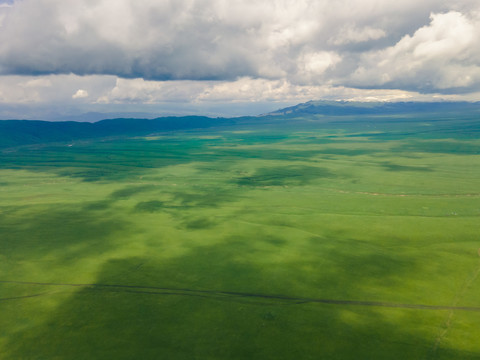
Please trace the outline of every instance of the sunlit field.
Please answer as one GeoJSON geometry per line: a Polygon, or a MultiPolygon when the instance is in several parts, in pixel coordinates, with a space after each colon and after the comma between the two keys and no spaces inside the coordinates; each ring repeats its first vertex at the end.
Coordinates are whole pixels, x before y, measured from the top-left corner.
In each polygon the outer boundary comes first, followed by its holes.
{"type": "Polygon", "coordinates": [[[0,359],[21,359],[479,359],[480,353],[480,145],[478,120],[396,119],[380,118],[358,124],[352,117],[329,122],[309,119],[259,126],[239,126],[123,137],[7,148],[0,151],[0,359]]]}

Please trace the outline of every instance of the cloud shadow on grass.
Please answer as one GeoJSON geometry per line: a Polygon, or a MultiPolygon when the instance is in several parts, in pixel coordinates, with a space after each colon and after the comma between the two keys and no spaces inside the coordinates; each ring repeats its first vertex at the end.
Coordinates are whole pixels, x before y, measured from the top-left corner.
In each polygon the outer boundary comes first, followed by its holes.
{"type": "MultiPolygon", "coordinates": [[[[373,277],[386,284],[392,276],[407,275],[411,271],[416,271],[416,266],[409,261],[393,259],[389,256],[325,251],[317,238],[313,243],[317,245],[305,253],[305,260],[267,262],[263,259],[289,245],[285,239],[262,238],[260,233],[256,238],[237,236],[217,245],[196,247],[182,256],[161,260],[154,257],[113,259],[106,262],[98,273],[96,284],[117,284],[144,288],[106,287],[61,287],[58,291],[75,292],[56,309],[45,323],[10,334],[6,347],[5,359],[31,358],[76,358],[155,359],[159,358],[178,359],[291,359],[298,356],[304,359],[332,358],[345,359],[374,358],[424,358],[434,341],[415,326],[421,321],[434,322],[444,319],[445,314],[412,309],[381,309],[343,305],[290,302],[284,299],[255,297],[239,294],[301,296],[299,282],[310,283],[311,291],[318,294],[356,295],[358,300],[367,294],[362,288],[363,282],[373,277]],[[338,267],[327,268],[321,257],[333,258],[338,267]],[[339,287],[349,288],[352,278],[360,283],[352,289],[343,292],[339,287]],[[252,246],[260,243],[269,244],[268,248],[252,246]],[[237,295],[218,294],[219,290],[237,295]]],[[[457,358],[473,359],[475,357],[451,349],[444,349],[457,358]]]]}
{"type": "Polygon", "coordinates": [[[153,168],[159,168],[192,162],[196,158],[192,154],[192,149],[202,148],[203,144],[193,141],[148,141],[143,139],[129,138],[122,138],[118,139],[99,139],[76,144],[70,148],[63,144],[49,144],[20,148],[14,153],[0,152],[0,169],[23,169],[34,171],[54,173],[62,176],[80,179],[85,182],[114,181],[119,181],[141,175],[153,168]]]}
{"type": "MultiPolygon", "coordinates": [[[[76,210],[69,206],[52,206],[33,209],[27,213],[18,214],[14,211],[0,218],[0,231],[2,238],[0,245],[0,252],[7,256],[16,264],[20,266],[25,262],[32,261],[39,261],[45,257],[53,258],[55,263],[72,261],[98,254],[111,248],[115,235],[121,232],[130,231],[129,221],[111,215],[99,216],[97,212],[93,212],[80,207],[76,210]]],[[[26,278],[32,274],[25,274],[26,278]]]]}

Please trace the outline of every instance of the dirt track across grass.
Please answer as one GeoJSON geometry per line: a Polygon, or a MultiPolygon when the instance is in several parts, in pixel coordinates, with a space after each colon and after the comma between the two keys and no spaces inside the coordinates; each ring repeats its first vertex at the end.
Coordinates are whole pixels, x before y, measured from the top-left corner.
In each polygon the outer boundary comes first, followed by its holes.
{"type": "MultiPolygon", "coordinates": [[[[65,287],[79,287],[90,290],[130,293],[151,295],[190,296],[222,300],[238,301],[244,299],[281,301],[285,303],[297,304],[316,303],[351,306],[359,306],[416,309],[431,310],[446,310],[469,311],[480,312],[480,307],[456,306],[436,305],[396,303],[379,301],[312,298],[298,297],[282,295],[251,293],[214,290],[200,290],[185,288],[170,288],[150,286],[111,284],[92,284],[70,283],[49,283],[0,280],[0,283],[6,283],[23,285],[40,286],[65,287]]],[[[9,300],[16,300],[24,298],[34,297],[48,294],[48,293],[25,296],[0,299],[0,301],[9,300]]]]}

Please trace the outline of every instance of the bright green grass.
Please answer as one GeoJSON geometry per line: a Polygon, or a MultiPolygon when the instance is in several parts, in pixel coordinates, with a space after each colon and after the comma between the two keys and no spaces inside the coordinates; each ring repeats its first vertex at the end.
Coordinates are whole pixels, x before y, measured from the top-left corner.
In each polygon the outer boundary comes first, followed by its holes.
{"type": "Polygon", "coordinates": [[[480,169],[479,140],[451,130],[456,123],[442,124],[444,132],[424,134],[416,130],[425,124],[393,125],[376,121],[376,129],[361,128],[355,124],[272,131],[247,129],[190,132],[139,138],[56,144],[8,149],[0,153],[0,281],[0,292],[0,359],[480,359],[480,311],[447,310],[318,303],[298,300],[304,298],[480,308],[480,169]],[[18,283],[97,284],[160,287],[165,289],[44,285],[18,283]],[[213,293],[208,291],[287,296],[297,300],[213,293]]]}

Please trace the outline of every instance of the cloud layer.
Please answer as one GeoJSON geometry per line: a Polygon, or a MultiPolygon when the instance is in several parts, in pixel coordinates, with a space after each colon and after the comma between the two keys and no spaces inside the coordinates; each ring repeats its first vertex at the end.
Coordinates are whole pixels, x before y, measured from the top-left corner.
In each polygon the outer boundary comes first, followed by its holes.
{"type": "Polygon", "coordinates": [[[429,24],[419,29],[412,35],[407,35],[394,45],[381,50],[364,54],[357,69],[351,78],[351,84],[356,85],[410,89],[412,88],[426,92],[437,91],[445,91],[450,92],[474,90],[479,88],[480,80],[480,20],[478,16],[471,18],[459,12],[452,11],[444,14],[431,14],[429,24]]]}
{"type": "Polygon", "coordinates": [[[366,96],[377,90],[390,89],[385,96],[412,94],[472,94],[480,92],[480,5],[477,0],[407,0],[394,2],[390,0],[177,0],[75,0],[0,0],[0,102],[45,101],[63,86],[70,87],[64,96],[70,101],[100,103],[156,103],[173,98],[185,101],[253,100],[258,99],[285,101],[296,96],[299,100],[309,96],[334,94],[355,97],[358,89],[369,89],[366,96]],[[59,75],[67,84],[60,84],[59,75]]]}
{"type": "Polygon", "coordinates": [[[445,89],[471,86],[478,83],[477,67],[479,55],[475,48],[480,48],[480,15],[472,1],[444,1],[434,0],[393,2],[389,0],[341,0],[336,2],[316,0],[169,0],[149,1],[121,0],[76,1],[52,0],[19,0],[3,11],[0,36],[0,71],[4,74],[104,74],[152,80],[230,80],[242,77],[285,79],[298,84],[340,83],[346,81],[363,86],[394,86],[421,89],[445,89]],[[465,73],[460,80],[456,76],[459,72],[465,73]],[[381,62],[381,71],[375,66],[381,62]],[[419,78],[417,72],[425,74],[419,78]]]}

